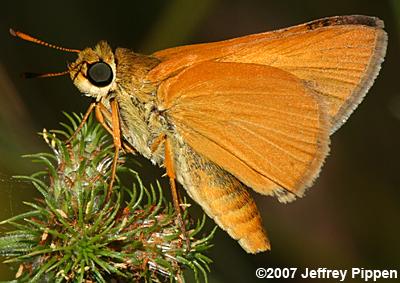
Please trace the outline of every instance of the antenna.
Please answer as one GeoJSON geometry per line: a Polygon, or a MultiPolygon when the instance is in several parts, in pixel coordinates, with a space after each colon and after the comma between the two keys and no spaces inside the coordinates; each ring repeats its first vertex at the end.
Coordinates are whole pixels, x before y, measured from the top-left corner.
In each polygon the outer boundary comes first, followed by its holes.
{"type": "Polygon", "coordinates": [[[28,79],[33,78],[42,78],[53,77],[62,76],[70,73],[70,71],[68,70],[66,71],[61,72],[45,73],[34,73],[28,72],[22,73],[22,75],[23,77],[28,79]]]}
{"type": "Polygon", "coordinates": [[[61,47],[56,45],[50,44],[44,41],[40,40],[22,32],[14,30],[15,29],[10,28],[9,30],[10,34],[14,36],[22,39],[28,41],[41,45],[51,48],[56,49],[61,51],[77,53],[81,52],[80,50],[67,48],[61,47]]]}

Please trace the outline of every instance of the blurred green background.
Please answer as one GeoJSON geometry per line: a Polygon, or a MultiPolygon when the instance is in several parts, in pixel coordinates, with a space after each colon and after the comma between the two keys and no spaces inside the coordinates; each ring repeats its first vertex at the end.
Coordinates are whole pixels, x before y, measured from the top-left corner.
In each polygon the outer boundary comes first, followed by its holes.
{"type": "MultiPolygon", "coordinates": [[[[149,53],[163,48],[192,43],[213,41],[290,26],[326,16],[353,14],[374,15],[384,20],[389,37],[389,45],[386,58],[379,76],[366,98],[349,120],[332,138],[331,153],[319,178],[305,198],[288,205],[279,204],[275,199],[258,196],[256,198],[272,243],[272,251],[254,256],[246,254],[237,243],[220,230],[216,234],[215,245],[210,255],[214,260],[210,282],[260,282],[255,276],[256,267],[283,267],[344,269],[354,267],[378,269],[400,268],[400,95],[399,79],[400,53],[400,0],[371,1],[353,0],[319,1],[315,0],[289,1],[256,0],[252,1],[228,0],[84,1],[71,0],[67,1],[6,1],[1,4],[0,34],[0,219],[5,219],[26,209],[21,202],[38,196],[29,183],[18,183],[11,180],[11,175],[32,173],[38,168],[20,157],[24,153],[47,151],[45,144],[36,133],[45,128],[50,129],[59,128],[59,121],[66,121],[61,112],[84,112],[90,100],[81,96],[68,77],[31,80],[22,79],[19,74],[24,71],[48,72],[65,70],[66,61],[74,61],[74,54],[67,54],[18,40],[9,36],[8,29],[13,27],[62,46],[81,49],[105,38],[113,46],[129,47],[138,52],[149,53]]],[[[142,171],[148,180],[161,177],[163,172],[145,162],[142,171]]],[[[0,280],[12,279],[13,274],[6,266],[0,265],[0,280]]],[[[315,279],[311,282],[328,282],[315,279]]],[[[296,281],[305,282],[298,277],[296,281]]]]}

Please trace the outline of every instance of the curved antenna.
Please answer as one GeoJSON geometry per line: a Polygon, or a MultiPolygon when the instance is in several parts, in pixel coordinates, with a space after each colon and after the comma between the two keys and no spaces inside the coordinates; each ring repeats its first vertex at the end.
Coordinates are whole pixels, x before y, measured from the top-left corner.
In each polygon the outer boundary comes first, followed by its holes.
{"type": "Polygon", "coordinates": [[[67,52],[72,52],[77,53],[81,52],[80,50],[67,48],[61,47],[56,45],[50,44],[44,41],[40,40],[22,32],[14,30],[15,29],[10,28],[9,30],[10,34],[14,36],[22,39],[28,41],[41,45],[51,48],[67,52]]]}

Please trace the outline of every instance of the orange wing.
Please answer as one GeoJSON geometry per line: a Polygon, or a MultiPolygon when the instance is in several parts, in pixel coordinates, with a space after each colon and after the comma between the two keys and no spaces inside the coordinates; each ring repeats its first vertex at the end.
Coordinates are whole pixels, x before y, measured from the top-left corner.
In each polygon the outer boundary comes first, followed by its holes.
{"type": "Polygon", "coordinates": [[[310,185],[319,172],[328,150],[329,136],[329,122],[322,102],[301,80],[287,72],[274,67],[252,64],[217,62],[205,62],[196,65],[163,82],[160,86],[158,94],[158,103],[183,139],[197,152],[206,157],[232,174],[248,186],[263,194],[277,194],[282,201],[289,201],[296,195],[301,196],[305,187],[310,185]]]}
{"type": "Polygon", "coordinates": [[[324,99],[327,106],[331,124],[331,133],[338,129],[362,100],[378,73],[386,51],[387,36],[383,29],[383,22],[376,18],[364,16],[343,16],[322,19],[289,28],[271,32],[256,34],[218,42],[185,46],[163,50],[155,53],[154,56],[160,59],[161,63],[149,73],[150,81],[161,81],[178,73],[188,67],[197,63],[211,60],[216,61],[246,63],[254,63],[276,67],[291,73],[305,81],[310,88],[324,99]]]}

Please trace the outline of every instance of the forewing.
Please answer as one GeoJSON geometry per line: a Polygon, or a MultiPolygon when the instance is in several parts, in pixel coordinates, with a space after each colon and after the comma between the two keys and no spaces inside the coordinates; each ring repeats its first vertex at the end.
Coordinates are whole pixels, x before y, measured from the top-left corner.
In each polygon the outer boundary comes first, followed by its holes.
{"type": "Polygon", "coordinates": [[[325,101],[331,125],[330,131],[333,132],[340,127],[361,101],[372,84],[378,73],[386,51],[387,36],[383,29],[383,22],[377,18],[364,16],[342,16],[322,19],[285,29],[246,36],[219,42],[178,47],[157,52],[153,55],[160,59],[161,63],[149,73],[149,79],[153,81],[159,81],[176,74],[188,67],[197,63],[210,60],[227,62],[254,63],[277,67],[293,74],[304,81],[325,101]]]}
{"type": "Polygon", "coordinates": [[[187,69],[176,76],[167,80],[161,84],[158,93],[158,102],[170,122],[181,137],[196,151],[232,174],[248,186],[263,194],[277,194],[283,202],[289,200],[296,195],[302,195],[304,188],[310,185],[318,173],[328,150],[329,134],[329,124],[323,104],[299,79],[289,73],[273,67],[254,64],[211,62],[204,62],[187,69]]]}

